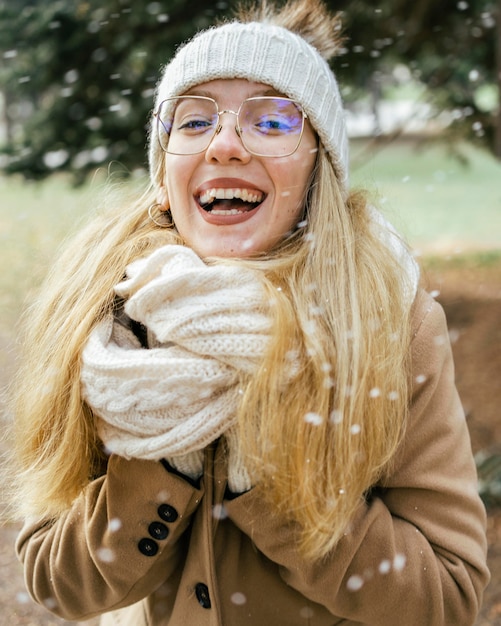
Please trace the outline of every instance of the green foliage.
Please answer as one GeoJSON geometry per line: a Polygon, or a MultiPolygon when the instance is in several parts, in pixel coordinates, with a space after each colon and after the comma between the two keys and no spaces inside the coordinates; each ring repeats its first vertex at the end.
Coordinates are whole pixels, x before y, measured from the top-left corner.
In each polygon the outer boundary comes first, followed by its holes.
{"type": "Polygon", "coordinates": [[[501,18],[498,0],[444,0],[438,3],[431,0],[410,3],[406,0],[377,0],[373,3],[357,0],[330,0],[329,5],[345,11],[346,31],[349,37],[347,51],[339,71],[342,83],[357,86],[353,96],[360,97],[360,89],[380,89],[399,80],[393,71],[397,62],[409,67],[412,79],[426,85],[426,99],[433,104],[437,115],[447,109],[454,119],[449,129],[451,135],[471,140],[501,155],[499,146],[495,146],[494,137],[499,118],[501,67],[496,67],[496,40],[501,41],[501,18]],[[478,96],[487,89],[493,97],[483,101],[478,96]],[[489,101],[488,109],[483,105],[489,101]]]}
{"type": "Polygon", "coordinates": [[[2,73],[3,91],[7,93],[7,112],[11,135],[7,146],[6,173],[21,172],[29,178],[39,179],[56,170],[72,170],[78,183],[99,164],[115,160],[132,169],[144,165],[146,125],[159,68],[173,53],[175,46],[199,28],[210,24],[226,4],[195,0],[187,3],[180,0],[140,3],[129,0],[46,1],[8,0],[0,4],[0,40],[4,49],[2,73]]]}
{"type": "MultiPolygon", "coordinates": [[[[171,56],[177,45],[199,29],[230,13],[238,1],[196,0],[160,0],[143,3],[123,0],[0,0],[0,88],[5,100],[7,136],[0,165],[7,173],[18,172],[29,178],[40,179],[57,170],[72,171],[76,182],[81,182],[100,164],[116,160],[131,170],[145,165],[145,138],[154,89],[161,67],[171,56]]],[[[494,151],[493,139],[497,122],[496,111],[499,101],[495,55],[496,37],[501,38],[501,17],[496,17],[495,0],[448,0],[438,3],[426,0],[411,4],[405,0],[326,0],[330,7],[344,14],[346,42],[344,53],[333,63],[347,102],[371,95],[375,96],[403,80],[393,72],[397,65],[407,66],[412,79],[428,86],[426,93],[438,112],[447,109],[454,115],[451,133],[472,139],[494,151]]]]}
{"type": "Polygon", "coordinates": [[[443,268],[444,264],[448,269],[471,270],[477,270],[483,268],[491,268],[495,269],[501,267],[501,250],[481,250],[477,251],[472,251],[453,256],[446,256],[444,261],[444,255],[425,256],[421,264],[427,269],[434,270],[443,268]]]}

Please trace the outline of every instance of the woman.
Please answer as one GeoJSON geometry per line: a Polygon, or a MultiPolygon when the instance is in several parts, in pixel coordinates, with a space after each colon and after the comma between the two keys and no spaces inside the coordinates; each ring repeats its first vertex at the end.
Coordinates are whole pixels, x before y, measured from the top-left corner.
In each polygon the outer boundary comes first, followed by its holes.
{"type": "Polygon", "coordinates": [[[465,420],[453,381],[453,368],[444,315],[439,305],[417,286],[419,272],[402,242],[360,193],[349,192],[347,139],[336,80],[325,61],[339,50],[339,23],[318,0],[296,0],[279,10],[265,5],[242,14],[236,20],[203,32],[177,51],[158,84],[149,145],[151,188],[134,204],[95,220],[68,248],[29,314],[25,365],[18,378],[16,405],[19,499],[28,517],[16,544],[31,595],[57,614],[76,621],[103,614],[102,624],[155,625],[369,624],[373,626],[473,624],[487,579],[484,511],[476,491],[476,477],[465,420]]]}

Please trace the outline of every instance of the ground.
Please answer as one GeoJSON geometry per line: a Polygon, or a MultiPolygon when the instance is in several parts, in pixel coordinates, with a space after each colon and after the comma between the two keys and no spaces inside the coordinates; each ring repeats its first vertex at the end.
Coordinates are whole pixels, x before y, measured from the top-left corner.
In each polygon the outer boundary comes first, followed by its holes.
{"type": "MultiPolygon", "coordinates": [[[[474,264],[462,266],[452,262],[426,266],[425,279],[429,290],[436,292],[436,297],[444,306],[448,319],[456,365],[456,379],[467,417],[474,452],[485,451],[495,454],[501,454],[501,384],[501,263],[499,258],[497,262],[479,267],[474,264]]],[[[17,530],[16,526],[4,525],[0,530],[0,615],[8,626],[58,626],[71,624],[55,618],[29,600],[23,586],[21,570],[13,552],[13,543],[17,530]]],[[[475,626],[492,626],[501,625],[501,499],[497,506],[488,507],[489,564],[493,580],[486,591],[484,605],[475,626]]]]}
{"type": "MultiPolygon", "coordinates": [[[[497,262],[485,267],[456,267],[454,263],[442,265],[440,269],[428,269],[425,276],[429,289],[439,291],[437,298],[443,305],[447,316],[456,367],[456,381],[467,417],[474,453],[482,451],[501,456],[501,258],[497,262]]],[[[491,582],[485,593],[484,604],[476,626],[501,626],[501,493],[498,493],[497,504],[488,507],[488,533],[489,551],[488,560],[492,576],[491,582]]],[[[498,468],[498,477],[501,481],[501,473],[498,468]]]]}

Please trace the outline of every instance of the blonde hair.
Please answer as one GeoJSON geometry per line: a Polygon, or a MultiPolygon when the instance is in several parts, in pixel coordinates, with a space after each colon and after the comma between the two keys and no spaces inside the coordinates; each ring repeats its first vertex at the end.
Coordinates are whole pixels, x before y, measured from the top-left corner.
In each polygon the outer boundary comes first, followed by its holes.
{"type": "Polygon", "coordinates": [[[254,460],[253,469],[263,494],[279,513],[299,525],[301,550],[312,558],[322,557],[333,548],[345,532],[357,508],[374,485],[385,478],[403,434],[408,408],[410,286],[373,222],[364,193],[354,193],[343,203],[330,162],[324,154],[319,154],[317,179],[309,205],[307,231],[297,243],[297,249],[272,262],[266,272],[270,296],[274,301],[276,331],[273,342],[258,374],[247,383],[245,396],[240,408],[239,421],[243,453],[254,460]],[[283,372],[297,369],[297,376],[287,383],[283,372]]]}
{"type": "Polygon", "coordinates": [[[155,228],[148,216],[147,209],[155,200],[149,189],[131,207],[122,196],[116,199],[116,210],[101,212],[76,237],[69,241],[42,286],[38,296],[23,314],[21,326],[21,364],[11,385],[12,408],[15,419],[13,436],[15,459],[21,469],[16,489],[22,514],[56,515],[66,508],[99,469],[102,456],[91,413],[82,400],[80,392],[80,356],[91,330],[114,306],[113,286],[123,278],[125,266],[134,259],[170,241],[179,243],[179,237],[171,230],[167,232],[155,228]]]}
{"type": "MultiPolygon", "coordinates": [[[[224,261],[259,266],[273,305],[275,329],[273,341],[256,376],[244,382],[244,394],[238,417],[241,450],[249,460],[258,488],[279,514],[297,524],[299,547],[311,559],[323,557],[340,540],[361,501],[373,485],[384,478],[403,434],[408,404],[409,313],[411,305],[406,278],[372,218],[364,193],[353,193],[344,201],[330,159],[320,147],[301,227],[262,259],[224,261]]],[[[160,229],[148,219],[148,206],[155,202],[155,191],[149,188],[132,205],[99,215],[68,245],[34,302],[24,314],[24,360],[13,386],[13,409],[16,417],[15,456],[21,471],[16,477],[16,495],[24,514],[53,517],[62,513],[99,471],[104,460],[90,411],[82,401],[80,386],[80,355],[93,326],[114,307],[113,286],[121,280],[127,263],[166,243],[182,243],[174,228],[160,229]]],[[[286,6],[282,13],[287,25],[296,32],[286,6]]],[[[304,7],[311,11],[311,1],[289,4],[304,7]]]]}

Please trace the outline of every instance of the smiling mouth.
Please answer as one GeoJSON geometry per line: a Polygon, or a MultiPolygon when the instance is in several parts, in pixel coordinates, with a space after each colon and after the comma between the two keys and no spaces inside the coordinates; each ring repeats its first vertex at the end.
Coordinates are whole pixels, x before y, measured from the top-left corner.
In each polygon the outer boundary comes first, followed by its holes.
{"type": "Polygon", "coordinates": [[[198,198],[198,202],[202,209],[215,215],[235,215],[245,213],[254,209],[263,202],[265,195],[262,191],[239,188],[214,188],[204,191],[198,198]]]}

